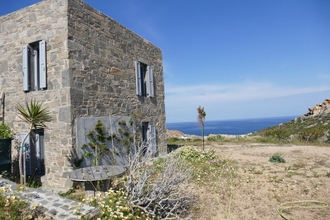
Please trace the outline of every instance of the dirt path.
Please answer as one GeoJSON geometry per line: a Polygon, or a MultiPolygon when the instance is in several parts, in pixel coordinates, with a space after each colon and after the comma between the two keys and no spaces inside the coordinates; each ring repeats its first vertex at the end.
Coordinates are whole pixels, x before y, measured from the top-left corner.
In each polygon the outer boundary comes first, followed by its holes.
{"type": "MultiPolygon", "coordinates": [[[[228,145],[208,146],[207,149],[214,149],[222,161],[229,161],[228,169],[233,169],[233,176],[223,176],[213,185],[202,184],[194,186],[202,202],[196,208],[195,219],[208,219],[212,220],[227,219],[249,220],[256,219],[271,219],[269,220],[283,219],[277,211],[277,207],[283,203],[296,201],[311,200],[315,201],[297,205],[313,206],[318,205],[323,206],[330,203],[330,147],[308,146],[298,146],[290,145],[286,146],[266,145],[234,145],[226,144],[228,145]],[[286,163],[270,163],[269,158],[274,154],[280,154],[286,161],[286,163]]],[[[304,207],[305,208],[299,208],[284,210],[283,215],[295,220],[311,219],[316,220],[325,220],[330,219],[330,208],[313,209],[304,207]]]]}

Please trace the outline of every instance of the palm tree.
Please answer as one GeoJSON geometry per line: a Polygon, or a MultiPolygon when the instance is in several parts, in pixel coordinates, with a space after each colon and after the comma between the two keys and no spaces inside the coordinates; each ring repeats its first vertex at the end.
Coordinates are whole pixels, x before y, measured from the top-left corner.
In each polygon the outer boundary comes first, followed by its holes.
{"type": "Polygon", "coordinates": [[[46,128],[45,122],[50,122],[52,118],[49,110],[48,107],[43,107],[42,103],[35,100],[31,100],[30,103],[26,102],[25,106],[18,104],[17,103],[16,108],[18,111],[18,115],[20,119],[21,119],[29,125],[29,131],[24,137],[20,145],[19,158],[19,164],[20,180],[21,184],[25,184],[26,182],[26,166],[25,162],[26,158],[26,154],[24,146],[25,141],[29,135],[34,130],[46,128]],[[23,154],[23,167],[22,164],[22,152],[23,154]]]}

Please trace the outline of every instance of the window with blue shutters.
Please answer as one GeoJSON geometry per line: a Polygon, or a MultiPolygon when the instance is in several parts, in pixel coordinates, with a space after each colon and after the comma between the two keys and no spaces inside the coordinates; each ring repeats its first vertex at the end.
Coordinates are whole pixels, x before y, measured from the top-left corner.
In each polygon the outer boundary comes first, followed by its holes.
{"type": "Polygon", "coordinates": [[[135,65],[136,85],[136,93],[138,96],[147,97],[154,97],[154,90],[153,73],[153,69],[152,67],[140,62],[136,61],[135,60],[135,65]]]}
{"type": "Polygon", "coordinates": [[[22,61],[23,83],[23,91],[25,92],[41,90],[47,89],[47,78],[46,55],[46,41],[42,40],[23,46],[22,51],[22,61]]]}

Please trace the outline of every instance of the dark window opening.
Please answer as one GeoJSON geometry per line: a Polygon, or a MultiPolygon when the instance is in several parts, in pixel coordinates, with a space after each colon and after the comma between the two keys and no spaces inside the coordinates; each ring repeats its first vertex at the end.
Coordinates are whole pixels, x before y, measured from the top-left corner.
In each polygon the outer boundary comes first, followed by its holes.
{"type": "Polygon", "coordinates": [[[147,65],[146,65],[142,63],[140,63],[140,67],[141,79],[141,96],[146,97],[147,95],[147,79],[146,75],[147,71],[147,65]]]}
{"type": "Polygon", "coordinates": [[[147,150],[149,142],[148,137],[149,136],[148,133],[149,123],[147,122],[143,122],[142,125],[142,140],[143,154],[145,154],[147,150]]]}

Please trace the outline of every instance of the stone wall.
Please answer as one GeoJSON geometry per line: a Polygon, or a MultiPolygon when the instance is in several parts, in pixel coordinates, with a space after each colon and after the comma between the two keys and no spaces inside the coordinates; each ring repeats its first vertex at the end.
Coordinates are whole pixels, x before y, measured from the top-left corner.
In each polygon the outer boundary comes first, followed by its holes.
{"type": "Polygon", "coordinates": [[[71,93],[71,98],[73,110],[73,117],[76,118],[87,116],[105,116],[109,115],[126,116],[131,116],[135,113],[142,112],[140,120],[151,124],[155,124],[158,136],[157,144],[162,154],[166,152],[165,109],[164,100],[164,85],[162,61],[162,55],[160,49],[118,23],[112,19],[79,0],[70,0],[68,10],[69,21],[68,25],[69,39],[68,43],[70,63],[70,72],[72,78],[71,93]],[[140,97],[136,95],[134,61],[140,61],[153,67],[155,91],[155,98],[140,97]]]}
{"type": "Polygon", "coordinates": [[[33,99],[44,102],[45,106],[48,106],[53,116],[53,120],[45,131],[45,157],[46,175],[43,182],[46,187],[49,182],[49,187],[66,187],[71,184],[66,178],[66,172],[70,170],[69,164],[65,159],[69,148],[72,144],[71,127],[71,120],[66,119],[71,117],[66,115],[64,120],[62,115],[63,109],[71,108],[70,99],[70,89],[67,79],[69,62],[68,58],[67,41],[68,34],[67,31],[67,0],[63,0],[55,1],[47,0],[4,16],[0,16],[0,52],[2,55],[0,58],[0,82],[1,90],[5,90],[6,95],[5,110],[5,122],[11,125],[17,133],[17,141],[19,132],[26,132],[29,128],[17,116],[15,105],[18,103],[24,104],[24,102],[33,99]],[[22,46],[40,40],[45,40],[47,47],[47,90],[41,91],[33,91],[25,93],[22,88],[22,46]]]}
{"type": "Polygon", "coordinates": [[[139,122],[147,122],[156,125],[157,137],[157,144],[161,154],[166,153],[166,136],[163,71],[161,50],[105,15],[79,0],[45,0],[39,3],[4,16],[0,17],[0,77],[1,90],[5,90],[6,94],[5,111],[5,122],[12,126],[17,133],[16,141],[20,132],[26,132],[29,127],[18,118],[15,105],[33,99],[43,102],[50,110],[53,116],[53,120],[45,131],[45,159],[46,175],[42,178],[43,186],[55,188],[67,188],[72,184],[67,178],[67,173],[73,170],[67,158],[71,149],[76,148],[76,128],[75,122],[77,118],[89,116],[127,116],[138,115],[139,122]],[[43,91],[22,92],[22,46],[39,40],[45,40],[47,47],[47,89],[43,91]],[[155,98],[138,97],[135,93],[135,80],[134,61],[140,61],[153,67],[155,92],[155,98]]]}

